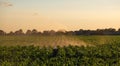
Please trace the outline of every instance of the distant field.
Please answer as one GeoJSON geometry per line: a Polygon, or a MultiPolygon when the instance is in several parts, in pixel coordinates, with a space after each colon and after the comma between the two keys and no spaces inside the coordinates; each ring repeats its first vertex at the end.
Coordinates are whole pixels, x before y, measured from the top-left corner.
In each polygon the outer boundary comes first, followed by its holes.
{"type": "Polygon", "coordinates": [[[31,45],[38,46],[59,46],[57,45],[62,46],[75,45],[79,46],[84,45],[82,46],[91,45],[108,44],[115,43],[120,43],[120,36],[0,36],[0,46],[14,46],[18,45],[23,46],[27,46],[31,45]]]}
{"type": "Polygon", "coordinates": [[[0,36],[0,66],[120,66],[120,36],[0,36]],[[43,46],[52,46],[50,47],[41,47],[43,46]],[[18,45],[20,46],[15,46],[18,45]],[[90,46],[87,46],[88,45],[90,46]],[[65,47],[62,47],[63,46],[65,47]],[[87,47],[84,47],[85,46],[87,47]]]}

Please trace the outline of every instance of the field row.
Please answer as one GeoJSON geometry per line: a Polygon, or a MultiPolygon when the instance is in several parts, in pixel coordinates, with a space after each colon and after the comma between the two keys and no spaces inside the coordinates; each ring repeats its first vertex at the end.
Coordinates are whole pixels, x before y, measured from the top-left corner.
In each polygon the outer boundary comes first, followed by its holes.
{"type": "Polygon", "coordinates": [[[73,46],[61,47],[58,46],[55,48],[54,49],[50,47],[42,47],[42,48],[38,46],[37,47],[31,46],[20,46],[8,47],[4,46],[0,47],[0,66],[119,66],[120,64],[120,44],[105,44],[103,45],[102,45],[94,47],[86,46],[88,47],[80,46],[82,47],[77,46],[73,46]]]}
{"type": "Polygon", "coordinates": [[[120,36],[0,36],[0,46],[14,46],[18,45],[23,46],[27,46],[31,45],[38,46],[50,46],[54,47],[57,46],[66,46],[71,45],[76,46],[74,45],[80,46],[95,45],[103,44],[120,43],[120,36]]]}

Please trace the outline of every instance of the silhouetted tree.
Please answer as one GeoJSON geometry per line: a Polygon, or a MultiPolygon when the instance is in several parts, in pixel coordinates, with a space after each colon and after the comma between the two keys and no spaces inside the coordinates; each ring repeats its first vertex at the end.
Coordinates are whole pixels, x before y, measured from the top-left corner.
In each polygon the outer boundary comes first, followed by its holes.
{"type": "MultiPolygon", "coordinates": [[[[90,30],[84,30],[82,29],[74,31],[70,31],[60,30],[56,32],[53,30],[47,31],[43,31],[43,33],[39,32],[35,29],[34,28],[31,32],[31,30],[27,30],[26,33],[26,35],[120,35],[120,27],[116,32],[116,29],[112,28],[106,28],[108,29],[104,29],[90,30]]],[[[2,30],[0,30],[0,35],[24,35],[24,33],[22,29],[19,30],[14,32],[11,31],[10,33],[6,33],[2,30]]]]}
{"type": "Polygon", "coordinates": [[[33,35],[37,35],[38,33],[39,32],[35,29],[33,29],[31,33],[33,35]]]}
{"type": "Polygon", "coordinates": [[[31,35],[32,33],[32,31],[31,30],[27,30],[26,33],[26,35],[31,35]]]}
{"type": "Polygon", "coordinates": [[[64,35],[66,32],[66,30],[59,30],[55,33],[58,35],[64,35]]]}
{"type": "Polygon", "coordinates": [[[37,35],[42,35],[42,33],[40,32],[38,32],[37,35]]]}
{"type": "Polygon", "coordinates": [[[119,27],[118,32],[120,32],[120,28],[119,27]]]}
{"type": "Polygon", "coordinates": [[[22,29],[21,29],[17,31],[15,31],[15,35],[24,35],[24,33],[22,29]]]}
{"type": "Polygon", "coordinates": [[[57,33],[53,30],[51,30],[50,32],[49,30],[49,35],[55,35],[57,33]]]}
{"type": "Polygon", "coordinates": [[[0,35],[5,35],[6,33],[2,30],[0,30],[0,35]]]}
{"type": "Polygon", "coordinates": [[[103,33],[104,29],[98,29],[94,32],[96,32],[96,35],[103,35],[103,33]]]}
{"type": "Polygon", "coordinates": [[[11,31],[7,34],[10,35],[14,35],[14,33],[15,32],[11,31]]]}
{"type": "Polygon", "coordinates": [[[43,35],[49,35],[49,31],[43,31],[43,35]]]}
{"type": "Polygon", "coordinates": [[[65,35],[75,35],[75,32],[73,31],[67,31],[66,30],[65,35]]]}
{"type": "Polygon", "coordinates": [[[117,32],[118,35],[120,35],[120,27],[117,32]]]}
{"type": "Polygon", "coordinates": [[[78,30],[80,31],[75,31],[75,34],[78,35],[83,35],[84,30],[82,29],[78,30]]]}
{"type": "Polygon", "coordinates": [[[105,34],[103,35],[110,35],[114,34],[116,30],[114,28],[110,28],[108,29],[104,29],[103,33],[105,34]]]}

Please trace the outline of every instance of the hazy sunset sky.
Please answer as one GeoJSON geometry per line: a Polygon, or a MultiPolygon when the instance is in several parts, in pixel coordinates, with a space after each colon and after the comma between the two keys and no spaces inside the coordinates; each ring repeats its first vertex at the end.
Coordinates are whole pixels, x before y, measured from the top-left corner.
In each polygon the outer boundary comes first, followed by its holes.
{"type": "Polygon", "coordinates": [[[69,30],[89,29],[106,28],[116,28],[116,29],[120,28],[120,0],[0,0],[0,29],[1,29],[7,32],[12,31],[14,31],[19,29],[23,29],[24,31],[28,29],[37,29],[38,31],[49,30],[53,29],[56,30],[62,29],[69,30]]]}

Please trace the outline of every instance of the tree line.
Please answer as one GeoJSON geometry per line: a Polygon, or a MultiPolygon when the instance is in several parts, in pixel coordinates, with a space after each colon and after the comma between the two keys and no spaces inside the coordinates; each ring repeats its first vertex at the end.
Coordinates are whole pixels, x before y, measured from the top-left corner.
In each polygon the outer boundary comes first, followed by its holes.
{"type": "Polygon", "coordinates": [[[11,31],[8,33],[4,32],[6,31],[0,30],[0,35],[120,35],[120,28],[117,30],[113,28],[106,28],[108,29],[103,29],[89,30],[84,30],[82,29],[74,31],[67,31],[61,30],[57,31],[51,30],[47,30],[42,32],[38,31],[36,29],[30,30],[28,30],[25,32],[22,31],[24,30],[20,29],[16,31],[15,32],[11,31]]]}

